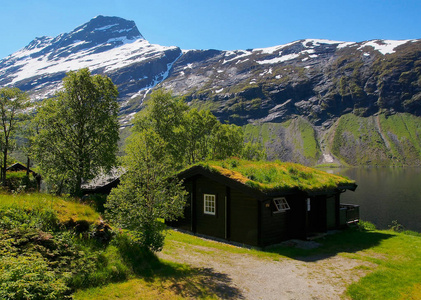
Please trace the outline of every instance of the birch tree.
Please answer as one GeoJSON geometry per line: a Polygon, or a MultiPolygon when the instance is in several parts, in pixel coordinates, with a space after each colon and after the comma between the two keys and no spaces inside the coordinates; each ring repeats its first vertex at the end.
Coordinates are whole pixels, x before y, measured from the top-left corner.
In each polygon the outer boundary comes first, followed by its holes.
{"type": "Polygon", "coordinates": [[[61,193],[61,187],[67,187],[72,194],[81,195],[81,185],[83,181],[91,179],[103,169],[109,170],[116,164],[117,143],[119,138],[118,107],[117,99],[118,93],[117,88],[108,77],[100,75],[91,75],[88,69],[82,69],[76,72],[69,72],[63,80],[64,90],[57,92],[53,98],[45,100],[40,107],[36,117],[38,133],[34,141],[34,152],[44,178],[51,183],[58,187],[61,193]]]}

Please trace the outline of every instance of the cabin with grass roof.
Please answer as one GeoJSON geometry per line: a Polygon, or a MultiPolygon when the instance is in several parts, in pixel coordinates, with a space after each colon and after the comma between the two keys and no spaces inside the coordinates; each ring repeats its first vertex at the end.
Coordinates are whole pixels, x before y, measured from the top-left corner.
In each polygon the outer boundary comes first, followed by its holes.
{"type": "Polygon", "coordinates": [[[307,239],[331,229],[338,229],[349,221],[358,219],[358,207],[350,205],[344,211],[344,206],[340,204],[340,194],[348,190],[354,191],[357,186],[354,181],[315,169],[292,163],[277,162],[259,162],[234,159],[196,164],[178,173],[179,178],[184,180],[184,185],[189,194],[183,218],[175,222],[170,222],[169,225],[201,235],[243,244],[260,247],[276,244],[285,240],[294,238],[307,239]]]}

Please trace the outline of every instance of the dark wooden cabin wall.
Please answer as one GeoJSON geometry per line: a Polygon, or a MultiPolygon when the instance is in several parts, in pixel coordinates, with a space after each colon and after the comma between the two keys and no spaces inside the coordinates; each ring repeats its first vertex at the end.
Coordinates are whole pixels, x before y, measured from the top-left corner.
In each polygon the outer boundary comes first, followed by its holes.
{"type": "Polygon", "coordinates": [[[195,182],[196,186],[196,191],[195,195],[196,199],[196,207],[194,208],[196,215],[196,231],[197,233],[211,236],[219,238],[225,238],[225,206],[226,186],[209,179],[202,176],[197,178],[195,182]],[[216,195],[216,215],[210,215],[204,214],[204,194],[209,194],[216,195]]]}
{"type": "Polygon", "coordinates": [[[336,199],[335,195],[333,195],[331,196],[326,198],[326,203],[327,215],[326,217],[327,229],[333,229],[337,227],[336,212],[337,205],[336,204],[336,199]]]}
{"type": "Polygon", "coordinates": [[[311,197],[311,208],[308,214],[308,226],[307,230],[309,234],[323,232],[327,231],[327,213],[326,200],[326,196],[318,196],[314,197],[311,197]]]}
{"type": "Polygon", "coordinates": [[[306,201],[307,197],[303,195],[294,195],[288,197],[287,200],[291,209],[288,212],[287,221],[288,227],[287,225],[288,237],[291,238],[306,238],[307,210],[307,206],[306,201]]]}
{"type": "MultiPolygon", "coordinates": [[[[274,213],[275,209],[273,199],[269,199],[260,203],[261,207],[261,229],[260,246],[265,246],[282,242],[288,238],[287,223],[288,215],[291,211],[279,212],[274,213]]],[[[288,198],[286,198],[288,202],[288,198]]]]}
{"type": "Polygon", "coordinates": [[[231,189],[230,194],[230,231],[229,229],[230,235],[229,240],[254,246],[258,246],[258,201],[254,198],[247,195],[235,189],[231,189]]]}

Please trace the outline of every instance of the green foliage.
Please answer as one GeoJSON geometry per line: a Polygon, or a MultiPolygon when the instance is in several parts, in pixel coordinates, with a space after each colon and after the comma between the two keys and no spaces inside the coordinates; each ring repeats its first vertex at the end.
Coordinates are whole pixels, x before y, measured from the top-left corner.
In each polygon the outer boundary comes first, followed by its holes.
{"type": "Polygon", "coordinates": [[[37,188],[37,182],[35,178],[31,172],[28,178],[26,171],[17,171],[15,172],[7,172],[6,175],[6,184],[9,190],[14,191],[28,191],[30,190],[35,191],[37,188]]]}
{"type": "Polygon", "coordinates": [[[266,151],[261,143],[257,142],[247,141],[244,145],[242,152],[241,157],[247,160],[265,160],[267,157],[266,151]]]}
{"type": "MultiPolygon", "coordinates": [[[[90,224],[95,223],[100,217],[100,215],[87,205],[81,204],[79,200],[73,198],[61,197],[46,194],[38,193],[27,194],[23,193],[15,193],[11,195],[6,193],[0,193],[0,210],[4,210],[4,211],[17,209],[19,211],[23,211],[40,216],[45,215],[57,217],[60,224],[63,224],[73,219],[73,222],[86,221],[90,224]]],[[[25,222],[25,220],[32,220],[33,218],[27,216],[23,212],[20,222],[25,222]]],[[[57,222],[53,221],[55,225],[57,222]]],[[[47,230],[53,229],[52,227],[47,230]]]]}
{"type": "Polygon", "coordinates": [[[68,276],[62,276],[50,270],[48,264],[43,258],[38,255],[24,256],[8,256],[0,259],[0,299],[70,299],[70,290],[66,283],[68,276]]]}
{"type": "Polygon", "coordinates": [[[181,167],[201,161],[209,159],[221,159],[232,156],[240,156],[243,148],[243,133],[240,127],[233,125],[221,124],[209,110],[203,110],[191,109],[181,98],[173,97],[170,93],[160,90],[153,93],[146,104],[146,108],[136,115],[134,130],[136,132],[140,132],[144,130],[151,129],[166,143],[167,150],[171,155],[177,167],[181,167]]]}
{"type": "Polygon", "coordinates": [[[97,226],[87,226],[84,232],[80,232],[77,226],[82,223],[84,216],[90,221],[90,207],[85,206],[85,211],[79,210],[71,227],[69,222],[61,222],[63,210],[74,211],[75,202],[63,201],[62,198],[39,194],[29,195],[10,195],[2,194],[0,201],[0,299],[70,299],[72,290],[100,285],[125,279],[133,272],[127,266],[120,252],[118,244],[112,242],[109,246],[103,238],[105,227],[102,223],[97,226]]]}
{"type": "Polygon", "coordinates": [[[26,93],[21,91],[17,88],[11,88],[5,87],[0,89],[0,149],[2,154],[1,171],[1,178],[5,187],[5,183],[8,154],[13,145],[13,138],[19,127],[19,123],[25,118],[24,110],[31,105],[29,98],[26,93]]]}
{"type": "Polygon", "coordinates": [[[106,215],[115,225],[132,231],[140,245],[153,251],[158,251],[162,249],[164,237],[163,233],[164,225],[159,219],[173,220],[183,215],[186,194],[181,183],[174,175],[174,164],[173,157],[167,153],[167,144],[158,133],[149,128],[141,132],[132,135],[126,149],[127,156],[123,158],[124,166],[127,172],[122,176],[120,185],[111,191],[106,204],[106,215]]]}
{"type": "Polygon", "coordinates": [[[58,218],[51,209],[13,206],[12,207],[2,206],[0,210],[0,295],[0,299],[67,299],[70,293],[69,285],[71,274],[81,267],[79,258],[81,258],[80,254],[75,247],[70,235],[59,233],[54,237],[48,230],[58,230],[58,218]]]}
{"type": "Polygon", "coordinates": [[[87,68],[75,72],[69,72],[63,80],[64,90],[56,93],[55,97],[44,101],[38,111],[35,121],[38,128],[34,141],[34,152],[39,163],[43,177],[56,188],[56,192],[61,193],[64,187],[68,188],[72,194],[80,194],[82,179],[87,180],[91,179],[103,169],[108,170],[116,163],[117,142],[119,137],[118,111],[119,107],[117,101],[118,92],[116,87],[108,77],[97,75],[92,76],[87,68]]]}
{"type": "Polygon", "coordinates": [[[367,221],[361,220],[360,220],[358,224],[359,229],[362,230],[367,231],[371,231],[376,230],[376,228],[375,224],[372,223],[367,221]]]}

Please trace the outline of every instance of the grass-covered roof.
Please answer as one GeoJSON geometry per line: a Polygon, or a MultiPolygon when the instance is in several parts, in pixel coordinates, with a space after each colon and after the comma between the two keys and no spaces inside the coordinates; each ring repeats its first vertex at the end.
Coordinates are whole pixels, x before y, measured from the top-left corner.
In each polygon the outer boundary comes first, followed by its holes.
{"type": "Polygon", "coordinates": [[[264,161],[250,161],[238,159],[229,159],[218,161],[209,161],[205,163],[200,163],[195,166],[201,166],[208,170],[219,174],[265,193],[280,191],[298,190],[305,192],[319,192],[337,189],[354,189],[356,186],[355,181],[319,170],[294,163],[275,161],[270,162],[264,161]]]}

